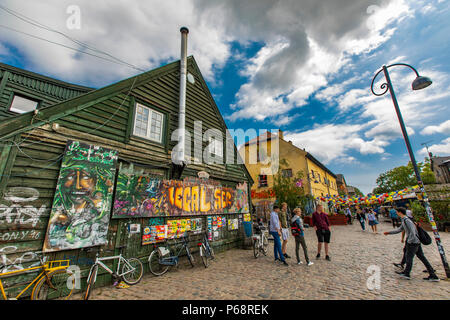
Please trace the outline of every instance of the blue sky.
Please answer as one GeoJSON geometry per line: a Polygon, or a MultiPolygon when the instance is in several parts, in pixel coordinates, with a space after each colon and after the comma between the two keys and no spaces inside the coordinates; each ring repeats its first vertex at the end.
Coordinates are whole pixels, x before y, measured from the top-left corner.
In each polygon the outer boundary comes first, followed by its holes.
{"type": "MultiPolygon", "coordinates": [[[[399,66],[389,70],[417,160],[422,162],[426,153],[421,143],[429,141],[430,151],[439,156],[450,155],[450,56],[450,14],[448,1],[437,0],[427,1],[379,0],[375,1],[325,0],[287,0],[276,2],[268,0],[226,1],[212,0],[152,1],[76,1],[80,14],[80,28],[71,28],[67,23],[74,13],[69,8],[73,1],[44,0],[39,2],[0,0],[1,5],[45,25],[111,54],[143,70],[148,70],[179,59],[180,25],[190,28],[188,54],[195,57],[229,129],[282,129],[286,139],[313,154],[335,173],[343,173],[348,184],[355,185],[366,193],[371,191],[379,174],[396,166],[406,164],[409,159],[389,94],[379,97],[370,93],[371,79],[384,63],[402,62],[413,65],[421,74],[433,79],[433,85],[421,91],[411,91],[414,72],[399,66]]],[[[100,87],[139,73],[136,69],[102,60],[11,31],[8,27],[82,50],[86,49],[58,34],[25,22],[0,8],[0,61],[67,81],[89,86],[100,87]]],[[[378,86],[383,78],[381,74],[377,79],[378,86]]]]}

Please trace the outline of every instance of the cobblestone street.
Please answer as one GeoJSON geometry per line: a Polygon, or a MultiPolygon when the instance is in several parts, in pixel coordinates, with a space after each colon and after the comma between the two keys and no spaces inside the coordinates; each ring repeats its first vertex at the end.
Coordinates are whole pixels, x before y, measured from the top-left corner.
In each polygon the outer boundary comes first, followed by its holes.
{"type": "MultiPolygon", "coordinates": [[[[273,261],[273,242],[270,240],[268,256],[255,259],[252,250],[235,249],[216,254],[216,260],[212,262],[209,268],[205,269],[197,257],[196,266],[192,268],[185,264],[187,258],[183,257],[180,267],[172,270],[160,277],[156,277],[151,274],[146,274],[138,285],[125,289],[117,289],[113,287],[96,288],[92,293],[90,299],[132,299],[284,299],[446,299],[450,299],[450,281],[430,283],[421,279],[428,274],[423,273],[424,265],[415,257],[411,280],[402,280],[395,274],[392,262],[400,262],[403,245],[400,241],[401,234],[385,236],[381,232],[392,230],[392,224],[382,221],[379,226],[379,234],[374,234],[370,231],[362,232],[359,223],[348,226],[333,226],[330,251],[331,261],[325,261],[323,251],[321,260],[316,260],[317,241],[313,228],[308,228],[306,234],[309,254],[315,264],[310,267],[296,264],[294,251],[295,245],[294,237],[290,238],[288,245],[288,254],[292,256],[287,267],[273,261]],[[366,283],[370,275],[366,269],[371,265],[379,266],[381,271],[380,290],[368,290],[366,283]]],[[[433,244],[423,247],[426,256],[437,271],[438,276],[442,279],[446,276],[433,238],[433,244]]],[[[450,253],[450,234],[442,232],[441,236],[448,260],[450,253]]],[[[81,299],[79,294],[72,299],[81,299]]]]}

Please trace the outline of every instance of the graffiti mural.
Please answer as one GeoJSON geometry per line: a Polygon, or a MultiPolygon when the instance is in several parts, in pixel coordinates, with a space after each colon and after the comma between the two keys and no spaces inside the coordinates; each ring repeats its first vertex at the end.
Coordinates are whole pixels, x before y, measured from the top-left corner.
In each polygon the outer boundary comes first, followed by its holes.
{"type": "Polygon", "coordinates": [[[117,159],[117,151],[107,149],[74,141],[68,141],[63,158],[51,212],[44,243],[43,251],[47,252],[87,247],[106,244],[110,213],[112,202],[112,195],[117,159]]]}
{"type": "Polygon", "coordinates": [[[113,218],[130,217],[147,217],[170,216],[197,215],[203,215],[229,213],[245,213],[249,212],[247,184],[246,182],[239,184],[236,188],[224,187],[214,180],[204,180],[193,178],[187,178],[183,181],[175,180],[163,180],[159,178],[119,171],[113,214],[113,218]]]}

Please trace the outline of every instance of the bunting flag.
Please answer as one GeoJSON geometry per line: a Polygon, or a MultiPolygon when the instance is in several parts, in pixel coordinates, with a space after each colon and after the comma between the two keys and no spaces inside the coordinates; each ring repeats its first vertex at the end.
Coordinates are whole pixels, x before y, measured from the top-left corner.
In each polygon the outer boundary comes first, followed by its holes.
{"type": "Polygon", "coordinates": [[[380,194],[372,194],[369,196],[358,196],[352,197],[337,195],[328,195],[317,197],[315,199],[321,201],[326,202],[337,205],[346,205],[363,204],[367,205],[376,204],[382,204],[386,202],[391,202],[395,199],[404,199],[405,196],[413,192],[420,187],[417,184],[416,186],[405,188],[401,190],[393,192],[380,194]]]}

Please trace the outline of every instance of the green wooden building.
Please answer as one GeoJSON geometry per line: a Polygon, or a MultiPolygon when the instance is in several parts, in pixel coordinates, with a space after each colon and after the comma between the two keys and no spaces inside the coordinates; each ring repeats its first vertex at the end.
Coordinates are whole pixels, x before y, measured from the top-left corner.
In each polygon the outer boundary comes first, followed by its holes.
{"type": "MultiPolygon", "coordinates": [[[[39,260],[34,252],[42,250],[60,176],[61,166],[68,140],[116,151],[118,156],[115,173],[116,179],[119,168],[130,168],[154,177],[170,180],[177,176],[170,156],[177,142],[171,140],[172,132],[178,128],[180,60],[161,67],[99,89],[94,89],[67,83],[1,64],[0,72],[0,264],[3,272],[34,266],[39,260]]],[[[194,133],[194,121],[202,121],[202,133],[212,128],[218,129],[226,136],[226,125],[194,59],[191,55],[187,60],[188,81],[186,91],[186,130],[194,133]]],[[[121,219],[110,218],[107,233],[107,243],[101,246],[104,250],[101,255],[111,255],[118,252],[118,247],[125,245],[125,256],[140,258],[148,272],[146,260],[153,249],[153,245],[142,245],[142,229],[153,218],[128,216],[121,219]],[[142,227],[139,233],[130,233],[129,224],[138,224],[142,227]]],[[[234,164],[211,164],[191,162],[184,169],[179,180],[189,177],[198,177],[198,172],[208,172],[210,180],[226,187],[233,188],[245,182],[247,186],[248,204],[251,211],[250,189],[253,182],[244,164],[237,164],[237,150],[233,143],[234,164]]],[[[85,279],[96,253],[79,248],[68,250],[57,250],[47,254],[50,259],[69,259],[81,268],[82,290],[85,286],[85,279]]],[[[241,224],[238,230],[222,229],[219,237],[212,242],[216,251],[242,246],[246,238],[241,224]]],[[[28,280],[30,275],[3,279],[7,291],[13,293],[28,280]]],[[[99,273],[98,285],[112,283],[109,274],[99,273]]],[[[223,215],[228,219],[243,219],[240,212],[228,212],[223,215]]],[[[187,213],[182,216],[159,217],[164,220],[191,217],[187,213]]],[[[207,224],[207,215],[194,215],[202,218],[204,229],[207,224]]],[[[225,150],[227,144],[220,144],[224,155],[232,150],[225,150]]],[[[109,190],[115,191],[117,180],[109,190]]],[[[208,145],[208,141],[203,141],[203,149],[208,145]]]]}

